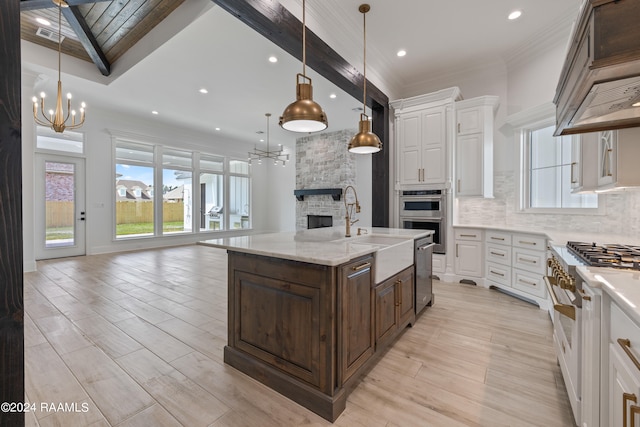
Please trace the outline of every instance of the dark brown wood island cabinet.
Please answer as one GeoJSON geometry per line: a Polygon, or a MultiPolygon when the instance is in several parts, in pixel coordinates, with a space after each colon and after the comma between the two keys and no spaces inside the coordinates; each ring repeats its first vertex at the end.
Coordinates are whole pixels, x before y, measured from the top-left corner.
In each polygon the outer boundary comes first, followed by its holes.
{"type": "MultiPolygon", "coordinates": [[[[353,245],[328,231],[309,233],[302,241],[295,241],[295,235],[272,235],[291,241],[285,244],[269,245],[267,235],[252,236],[253,244],[246,244],[246,237],[222,239],[200,243],[228,249],[228,344],[224,350],[224,362],[234,367],[330,421],[335,421],[344,409],[348,392],[356,386],[360,378],[375,362],[382,351],[406,326],[415,322],[413,258],[407,261],[410,265],[379,284],[375,284],[376,247],[363,244],[353,245]],[[261,247],[279,247],[281,252],[266,253],[261,247]],[[321,260],[318,251],[330,256],[321,260]],[[282,248],[290,244],[291,252],[282,248]]],[[[412,242],[416,231],[403,230],[405,237],[412,242]]]]}

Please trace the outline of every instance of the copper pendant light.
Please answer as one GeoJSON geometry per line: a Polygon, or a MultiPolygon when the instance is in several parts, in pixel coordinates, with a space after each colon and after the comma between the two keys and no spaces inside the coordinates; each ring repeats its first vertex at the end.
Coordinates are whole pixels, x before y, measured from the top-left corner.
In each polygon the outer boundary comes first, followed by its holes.
{"type": "Polygon", "coordinates": [[[316,132],[326,129],[328,125],[327,117],[321,106],[317,103],[313,101],[313,95],[312,80],[306,76],[306,30],[305,7],[305,0],[303,0],[303,36],[302,40],[303,48],[303,70],[302,74],[297,74],[296,97],[296,101],[287,106],[279,120],[279,125],[285,129],[296,132],[316,132]]]}
{"type": "MultiPolygon", "coordinates": [[[[350,141],[348,147],[349,152],[360,154],[367,154],[379,152],[382,147],[382,143],[376,134],[371,131],[371,123],[368,116],[364,113],[360,114],[359,131],[350,141]]],[[[366,86],[367,82],[366,75],[366,13],[370,11],[370,6],[367,4],[363,4],[359,6],[359,11],[363,14],[364,42],[364,61],[363,84],[363,111],[366,111],[366,86]]]]}
{"type": "Polygon", "coordinates": [[[68,7],[68,4],[63,0],[52,0],[58,7],[58,17],[59,21],[58,30],[58,77],[56,107],[55,111],[49,109],[49,118],[45,114],[45,107],[44,103],[45,95],[43,91],[40,96],[40,107],[42,117],[38,117],[38,99],[33,96],[33,113],[36,124],[52,128],[56,133],[63,133],[65,129],[70,130],[79,128],[84,124],[85,118],[85,103],[81,103],[79,123],[76,123],[76,111],[71,109],[71,93],[67,94],[67,109],[66,116],[63,109],[62,98],[61,67],[61,45],[62,41],[61,28],[61,11],[63,7],[68,7]],[[67,125],[67,121],[71,116],[71,123],[67,125]]]}

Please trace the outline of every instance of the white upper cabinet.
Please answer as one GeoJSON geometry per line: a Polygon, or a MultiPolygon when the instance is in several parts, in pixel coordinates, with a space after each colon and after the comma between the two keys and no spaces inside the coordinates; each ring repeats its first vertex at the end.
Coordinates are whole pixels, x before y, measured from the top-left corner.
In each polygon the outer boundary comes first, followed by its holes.
{"type": "Polygon", "coordinates": [[[397,118],[397,132],[399,144],[400,160],[399,176],[401,185],[422,184],[444,184],[446,180],[446,127],[445,108],[440,106],[412,113],[404,114],[397,118]]]}
{"type": "Polygon", "coordinates": [[[456,115],[457,119],[456,128],[455,161],[455,197],[493,197],[493,127],[494,115],[499,103],[499,98],[495,96],[484,96],[456,102],[456,115]]]}
{"type": "Polygon", "coordinates": [[[395,130],[397,145],[397,184],[402,188],[409,188],[419,186],[435,188],[445,188],[450,180],[450,171],[447,148],[450,144],[453,135],[449,131],[453,109],[454,102],[461,97],[459,89],[454,87],[433,93],[390,102],[395,112],[395,130]]]}
{"type": "Polygon", "coordinates": [[[606,190],[613,191],[627,187],[640,187],[640,168],[638,168],[637,161],[640,157],[640,128],[629,128],[627,129],[611,130],[581,135],[581,156],[582,160],[581,175],[582,181],[581,190],[606,190]]]}

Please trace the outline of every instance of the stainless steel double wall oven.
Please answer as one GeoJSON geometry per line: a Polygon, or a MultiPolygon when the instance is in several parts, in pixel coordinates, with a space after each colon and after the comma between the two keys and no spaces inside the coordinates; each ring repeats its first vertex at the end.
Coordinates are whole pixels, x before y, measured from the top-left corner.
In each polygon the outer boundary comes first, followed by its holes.
{"type": "Polygon", "coordinates": [[[446,250],[446,194],[444,190],[406,190],[401,192],[400,203],[400,227],[405,229],[430,230],[434,231],[433,240],[434,244],[433,253],[445,254],[446,250]]]}

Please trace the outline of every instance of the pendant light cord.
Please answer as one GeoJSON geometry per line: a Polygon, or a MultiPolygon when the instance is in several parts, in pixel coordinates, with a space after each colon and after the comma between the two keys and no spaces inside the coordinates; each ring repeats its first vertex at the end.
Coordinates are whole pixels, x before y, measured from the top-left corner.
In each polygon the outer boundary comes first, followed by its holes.
{"type": "Polygon", "coordinates": [[[363,76],[364,80],[363,85],[363,112],[366,116],[366,87],[367,83],[366,74],[366,12],[364,12],[363,15],[363,26],[364,38],[363,36],[364,42],[364,48],[363,63],[364,67],[363,76]]]}
{"type": "Polygon", "coordinates": [[[58,81],[61,81],[61,29],[61,16],[62,4],[61,2],[58,6],[59,12],[59,22],[58,43],[58,64],[59,76],[58,81]]]}
{"type": "Polygon", "coordinates": [[[302,36],[303,50],[303,71],[302,75],[306,77],[306,27],[305,0],[302,1],[303,5],[303,11],[302,15],[303,21],[303,32],[302,36]]]}

